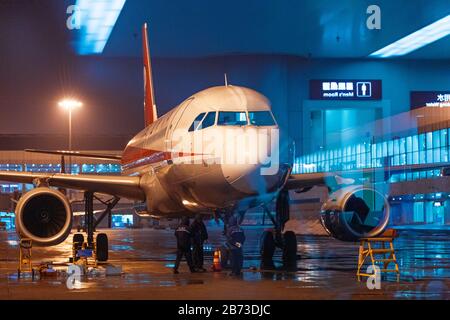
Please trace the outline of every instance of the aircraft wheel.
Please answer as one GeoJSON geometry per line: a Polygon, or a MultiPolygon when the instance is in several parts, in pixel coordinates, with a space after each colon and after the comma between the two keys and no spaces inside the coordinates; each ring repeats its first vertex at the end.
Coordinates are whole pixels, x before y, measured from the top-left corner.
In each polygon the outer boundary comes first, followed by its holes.
{"type": "Polygon", "coordinates": [[[275,266],[273,261],[273,257],[276,247],[275,241],[274,239],[273,232],[271,231],[264,231],[261,237],[261,246],[260,250],[261,256],[261,266],[260,264],[261,269],[275,269],[275,266]]]}
{"type": "Polygon", "coordinates": [[[104,233],[99,233],[96,238],[96,251],[97,261],[104,262],[108,260],[108,238],[106,234],[104,233]]]}
{"type": "Polygon", "coordinates": [[[284,242],[283,251],[283,268],[287,270],[296,270],[297,268],[297,239],[295,233],[291,231],[288,231],[283,234],[283,244],[284,242]]]}
{"type": "Polygon", "coordinates": [[[81,249],[84,242],[84,235],[80,233],[76,233],[73,237],[73,244],[75,251],[75,256],[70,258],[69,261],[70,262],[74,262],[78,260],[76,251],[81,249]]]}
{"type": "Polygon", "coordinates": [[[80,249],[82,246],[84,242],[84,235],[80,233],[75,233],[73,237],[73,242],[76,247],[76,249],[80,249]]]}

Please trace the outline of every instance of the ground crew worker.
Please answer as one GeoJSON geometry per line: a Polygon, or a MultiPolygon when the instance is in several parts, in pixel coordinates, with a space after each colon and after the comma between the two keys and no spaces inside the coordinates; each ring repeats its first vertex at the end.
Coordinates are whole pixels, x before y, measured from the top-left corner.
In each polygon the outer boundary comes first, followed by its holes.
{"type": "Polygon", "coordinates": [[[241,274],[241,270],[243,266],[243,245],[245,241],[245,236],[243,230],[239,227],[237,219],[234,215],[229,219],[229,223],[227,227],[227,246],[231,253],[231,266],[232,270],[231,275],[238,276],[241,274]]]}
{"type": "Polygon", "coordinates": [[[194,268],[198,271],[204,272],[207,270],[203,268],[204,261],[204,255],[203,246],[204,242],[208,239],[208,235],[206,227],[200,214],[197,214],[191,226],[192,237],[193,243],[193,253],[192,251],[194,268]]]}
{"type": "Polygon", "coordinates": [[[191,272],[195,272],[192,260],[191,247],[191,231],[189,226],[190,222],[189,223],[189,218],[185,217],[181,220],[181,224],[176,228],[175,235],[177,239],[177,247],[176,260],[173,272],[178,275],[178,272],[179,265],[183,256],[185,256],[188,265],[191,272]]]}

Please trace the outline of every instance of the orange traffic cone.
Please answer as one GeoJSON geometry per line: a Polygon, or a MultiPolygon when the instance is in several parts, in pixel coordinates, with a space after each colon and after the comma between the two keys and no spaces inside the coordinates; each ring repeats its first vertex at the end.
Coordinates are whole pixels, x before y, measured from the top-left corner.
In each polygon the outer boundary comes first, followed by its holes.
{"type": "Polygon", "coordinates": [[[221,253],[219,249],[216,249],[214,252],[213,263],[212,270],[215,272],[220,272],[222,270],[221,265],[221,253]]]}

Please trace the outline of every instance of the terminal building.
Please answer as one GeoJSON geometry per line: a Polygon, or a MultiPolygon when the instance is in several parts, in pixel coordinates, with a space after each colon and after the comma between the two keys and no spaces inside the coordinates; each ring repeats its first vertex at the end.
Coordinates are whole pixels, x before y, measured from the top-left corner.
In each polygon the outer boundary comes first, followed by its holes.
{"type": "MultiPolygon", "coordinates": [[[[430,107],[424,106],[408,112],[367,123],[362,126],[349,127],[338,132],[332,132],[319,138],[320,143],[315,139],[316,151],[294,158],[293,173],[334,172],[343,172],[347,170],[369,168],[382,168],[393,169],[397,166],[431,164],[441,165],[449,162],[450,142],[450,113],[446,106],[430,107]]],[[[425,229],[440,228],[450,224],[450,180],[444,169],[435,168],[431,170],[407,171],[390,175],[388,178],[378,177],[382,183],[391,205],[391,225],[400,227],[425,229]]],[[[299,203],[313,203],[316,199],[317,205],[310,208],[314,211],[320,210],[319,201],[316,194],[311,197],[305,196],[299,203]]],[[[308,210],[308,206],[300,206],[299,210],[308,210]]]]}

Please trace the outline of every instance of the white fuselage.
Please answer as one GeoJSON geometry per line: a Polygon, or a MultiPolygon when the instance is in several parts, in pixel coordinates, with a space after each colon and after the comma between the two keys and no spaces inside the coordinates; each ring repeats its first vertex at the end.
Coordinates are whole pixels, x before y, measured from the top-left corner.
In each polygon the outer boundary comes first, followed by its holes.
{"type": "Polygon", "coordinates": [[[283,178],[286,174],[288,167],[279,165],[278,146],[278,128],[272,114],[269,101],[262,95],[251,89],[233,86],[221,86],[207,89],[190,97],[143,130],[129,142],[123,153],[122,162],[123,174],[141,176],[141,187],[145,192],[148,212],[155,215],[166,215],[190,212],[210,212],[215,209],[222,209],[234,207],[240,203],[248,207],[270,200],[283,184],[283,178]]]}

